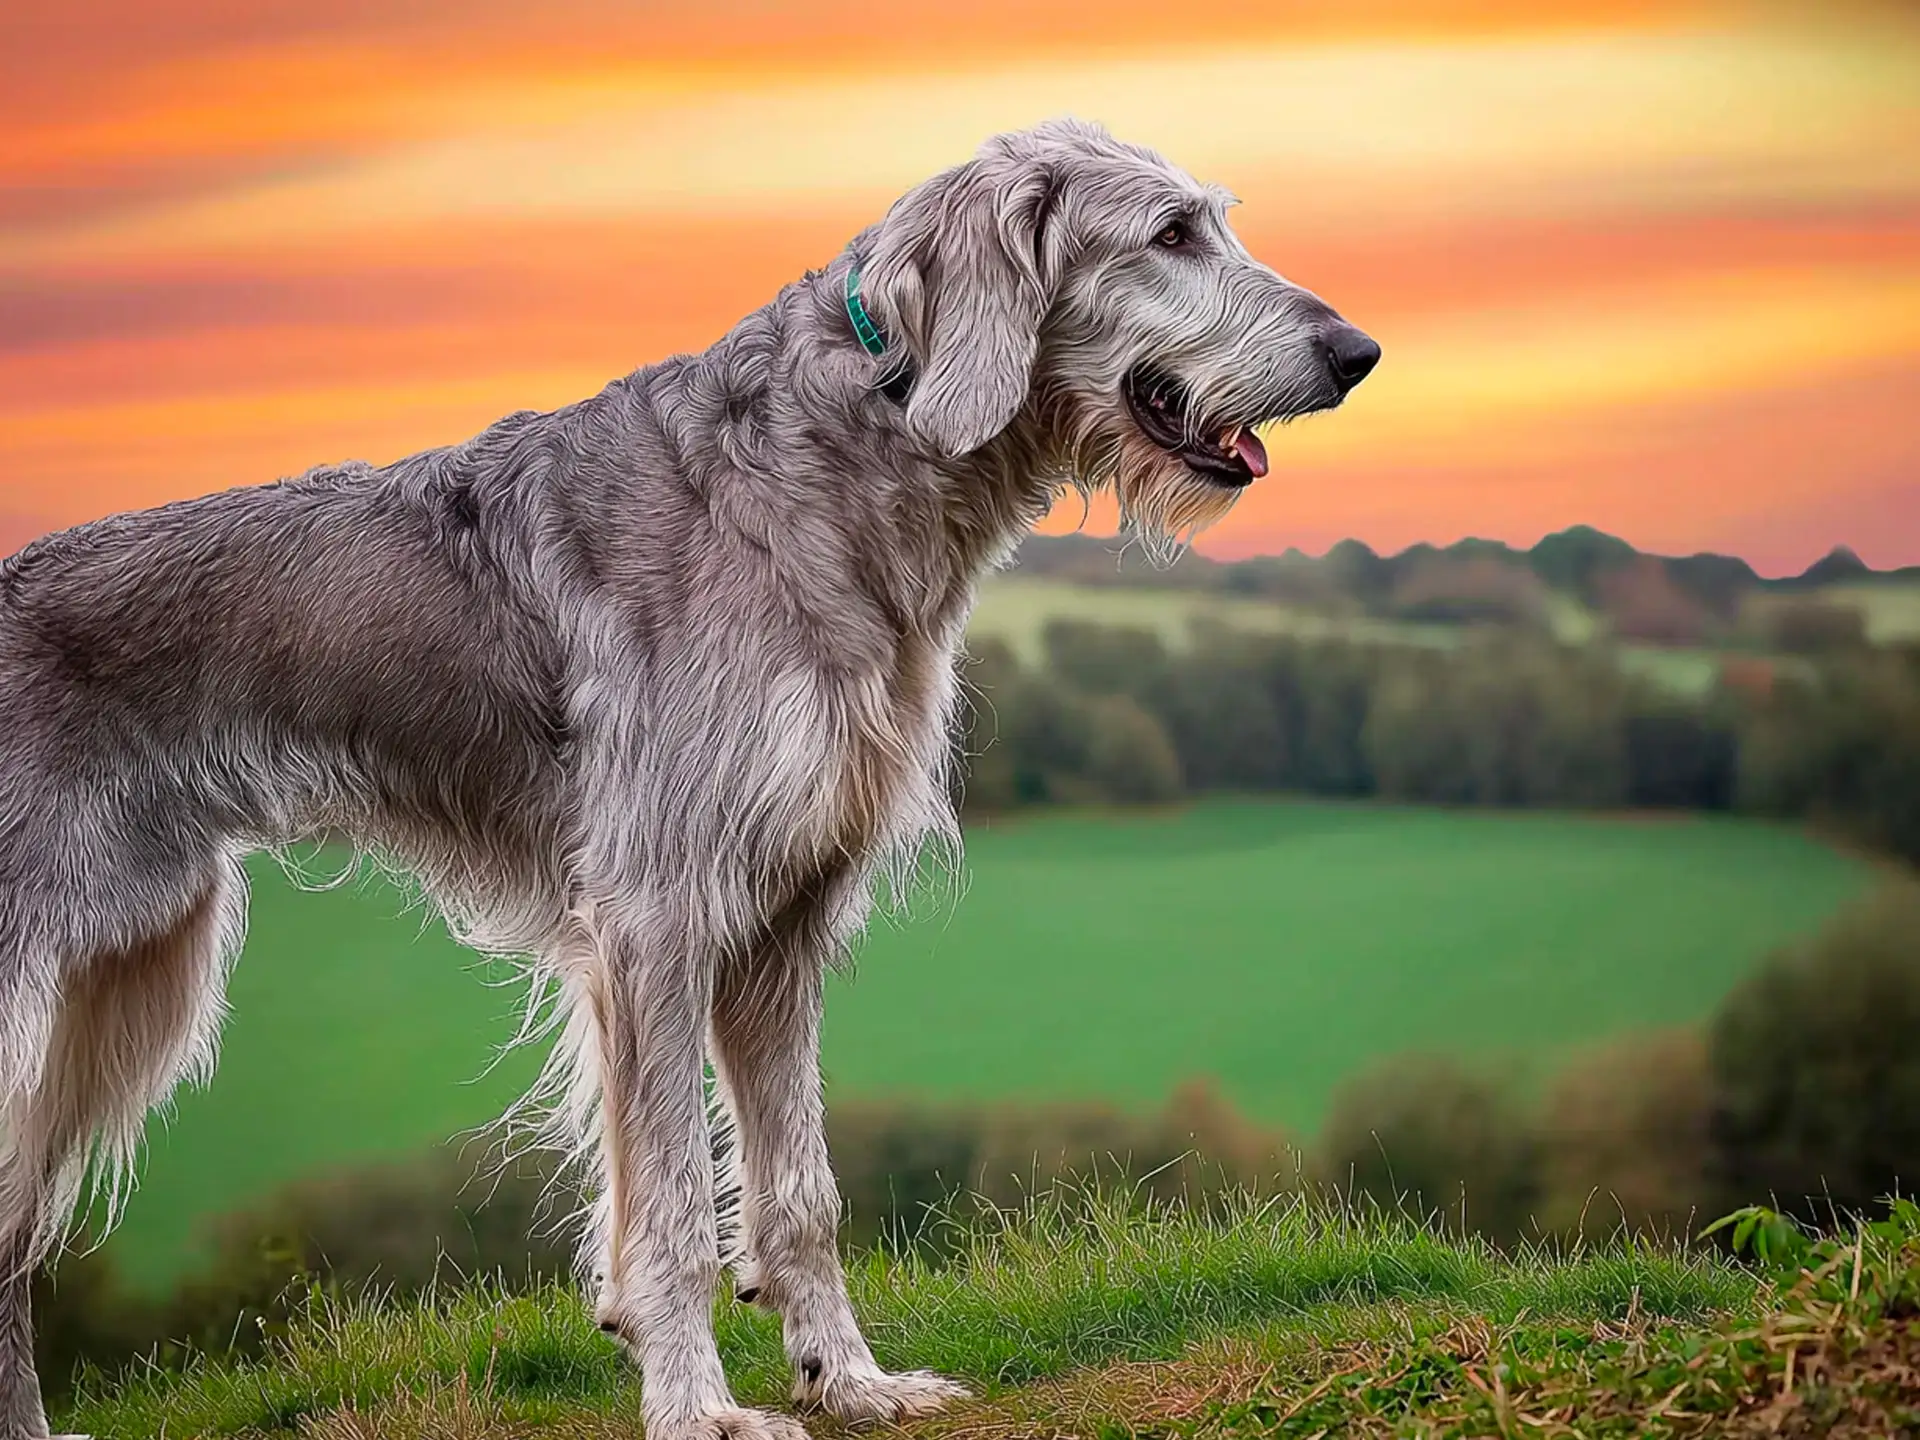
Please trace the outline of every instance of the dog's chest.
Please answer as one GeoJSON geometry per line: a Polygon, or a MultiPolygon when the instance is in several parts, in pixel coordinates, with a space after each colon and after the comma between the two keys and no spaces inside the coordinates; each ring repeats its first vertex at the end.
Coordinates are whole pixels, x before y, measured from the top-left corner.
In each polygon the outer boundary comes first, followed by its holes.
{"type": "Polygon", "coordinates": [[[781,781],[794,807],[796,823],[787,828],[789,861],[811,864],[834,857],[858,859],[911,842],[940,824],[947,805],[944,781],[948,724],[955,689],[953,655],[928,645],[903,654],[889,667],[851,676],[814,674],[802,681],[806,699],[787,708],[790,719],[781,729],[789,762],[781,781]]]}

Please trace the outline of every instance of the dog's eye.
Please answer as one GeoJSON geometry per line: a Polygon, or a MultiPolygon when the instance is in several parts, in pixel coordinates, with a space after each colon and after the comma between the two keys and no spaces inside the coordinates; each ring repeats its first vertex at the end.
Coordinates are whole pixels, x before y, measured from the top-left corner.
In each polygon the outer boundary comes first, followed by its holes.
{"type": "Polygon", "coordinates": [[[1160,246],[1171,249],[1180,248],[1187,244],[1190,238],[1189,230],[1183,221],[1171,221],[1156,234],[1155,243],[1160,246]]]}

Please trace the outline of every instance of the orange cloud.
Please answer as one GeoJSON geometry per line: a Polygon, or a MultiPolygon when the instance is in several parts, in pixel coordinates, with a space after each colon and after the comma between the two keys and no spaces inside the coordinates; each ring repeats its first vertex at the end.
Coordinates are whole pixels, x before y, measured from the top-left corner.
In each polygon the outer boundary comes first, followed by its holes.
{"type": "MultiPolygon", "coordinates": [[[[1671,548],[1753,545],[1784,564],[1813,557],[1845,517],[1883,516],[1908,465],[1920,347],[1920,28],[1896,9],[1609,3],[1540,7],[1496,1],[1190,5],[1171,44],[1163,5],[999,0],[964,8],[878,11],[866,0],[661,7],[567,0],[537,35],[504,0],[307,3],[170,0],[161,8],[82,0],[37,23],[32,74],[0,61],[0,511],[59,523],[355,455],[378,460],[462,437],[505,411],[567,401],[652,358],[705,344],[801,270],[826,260],[904,184],[962,155],[987,131],[1067,109],[1094,114],[1240,192],[1236,221],[1256,251],[1381,336],[1388,358],[1346,409],[1275,438],[1280,472],[1204,543],[1224,553],[1355,533],[1384,546],[1469,532],[1517,537],[1586,520],[1671,548]]],[[[1889,559],[1920,559],[1920,534],[1874,522],[1889,559]]]]}

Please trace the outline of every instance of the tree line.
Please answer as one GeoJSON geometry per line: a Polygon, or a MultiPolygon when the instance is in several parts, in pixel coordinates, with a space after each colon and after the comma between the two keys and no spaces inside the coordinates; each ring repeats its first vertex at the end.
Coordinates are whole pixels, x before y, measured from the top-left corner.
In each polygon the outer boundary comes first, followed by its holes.
{"type": "Polygon", "coordinates": [[[1409,582],[1451,570],[1488,576],[1500,570],[1604,610],[1611,590],[1645,577],[1723,620],[1732,617],[1745,598],[1757,594],[1816,596],[1836,586],[1920,580],[1920,566],[1876,572],[1845,546],[1838,546],[1796,576],[1768,580],[1739,557],[1706,552],[1685,556],[1653,555],[1591,526],[1578,525],[1548,535],[1527,549],[1471,537],[1442,547],[1420,542],[1394,554],[1382,554],[1354,538],[1339,542],[1319,557],[1294,549],[1225,563],[1191,552],[1172,567],[1157,567],[1131,551],[1116,556],[1110,541],[1086,535],[1032,536],[1020,548],[1017,565],[1022,574],[1070,580],[1079,584],[1191,590],[1306,602],[1351,601],[1371,606],[1389,603],[1409,582]]]}
{"type": "Polygon", "coordinates": [[[1606,644],[1572,646],[1512,630],[1469,631],[1451,646],[1310,639],[1203,624],[1179,647],[1150,631],[1055,618],[1044,626],[1039,663],[1024,665],[1004,641],[979,644],[964,672],[967,698],[958,746],[962,812],[977,816],[1048,804],[1158,805],[1213,792],[1276,792],[1452,805],[1687,808],[1809,820],[1920,862],[1920,648],[1843,647],[1806,656],[1794,668],[1726,669],[1695,696],[1637,677],[1606,644]]]}

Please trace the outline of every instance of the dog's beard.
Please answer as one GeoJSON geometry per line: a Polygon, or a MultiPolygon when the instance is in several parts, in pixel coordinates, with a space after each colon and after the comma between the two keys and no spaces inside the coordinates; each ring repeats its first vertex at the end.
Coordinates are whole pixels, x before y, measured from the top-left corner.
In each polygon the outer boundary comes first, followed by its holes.
{"type": "Polygon", "coordinates": [[[1150,442],[1123,413],[1100,415],[1075,428],[1062,465],[1069,482],[1086,496],[1110,489],[1117,499],[1123,531],[1138,543],[1153,563],[1170,564],[1199,534],[1226,516],[1243,491],[1202,477],[1177,456],[1150,442]]]}
{"type": "Polygon", "coordinates": [[[1112,482],[1125,526],[1139,535],[1149,551],[1170,554],[1191,543],[1197,535],[1226,516],[1242,492],[1207,480],[1178,459],[1137,435],[1121,437],[1112,482]]]}

